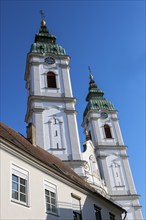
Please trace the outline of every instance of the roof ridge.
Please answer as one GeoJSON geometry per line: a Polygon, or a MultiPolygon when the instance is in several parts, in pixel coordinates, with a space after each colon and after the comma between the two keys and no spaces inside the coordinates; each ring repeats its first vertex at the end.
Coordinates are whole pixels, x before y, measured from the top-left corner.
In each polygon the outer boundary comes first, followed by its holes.
{"type": "MultiPolygon", "coordinates": [[[[67,174],[69,172],[73,174],[73,175],[82,179],[82,178],[75,173],[68,165],[64,163],[57,157],[50,153],[38,146],[35,146],[32,144],[23,136],[18,132],[14,130],[8,126],[4,124],[1,121],[0,124],[0,128],[3,128],[5,131],[6,132],[11,136],[12,136],[14,140],[11,139],[11,142],[10,139],[11,138],[7,138],[2,135],[0,131],[0,136],[8,140],[9,142],[14,143],[15,141],[19,142],[17,144],[21,145],[25,148],[23,149],[26,153],[26,147],[24,143],[23,142],[24,139],[26,142],[26,144],[28,144],[30,148],[34,147],[34,151],[37,150],[41,151],[41,153],[45,156],[44,154],[48,155],[51,158],[49,158],[52,162],[53,163],[48,163],[50,162],[48,161],[47,165],[49,164],[50,166],[55,168],[59,171],[62,171],[62,173],[67,174]],[[63,169],[67,169],[65,173],[65,171],[61,169],[62,168],[58,166],[58,163],[61,163],[63,169]],[[19,139],[19,136],[22,140],[22,143],[19,139]],[[57,163],[57,165],[54,161],[54,159],[57,163]]],[[[29,151],[29,153],[30,153],[34,155],[34,153],[29,151]]],[[[27,154],[28,152],[28,147],[27,149],[27,154]]],[[[46,164],[44,160],[43,162],[46,164]]]]}
{"type": "Polygon", "coordinates": [[[49,167],[53,168],[59,174],[63,175],[70,181],[71,181],[80,187],[90,191],[90,192],[98,194],[101,197],[106,200],[107,200],[117,206],[121,209],[123,209],[117,205],[110,200],[110,199],[105,197],[94,188],[87,182],[81,177],[74,172],[70,167],[58,158],[40,147],[32,145],[28,140],[16,131],[1,122],[0,123],[0,137],[8,141],[9,141],[11,135],[15,140],[11,141],[17,148],[19,147],[21,151],[23,151],[36,159],[43,163],[49,167]],[[21,137],[22,143],[24,139],[26,142],[26,146],[20,142],[19,137],[20,139],[21,137]],[[16,133],[16,138],[15,136],[16,133]],[[7,135],[8,133],[8,137],[7,135]]]}

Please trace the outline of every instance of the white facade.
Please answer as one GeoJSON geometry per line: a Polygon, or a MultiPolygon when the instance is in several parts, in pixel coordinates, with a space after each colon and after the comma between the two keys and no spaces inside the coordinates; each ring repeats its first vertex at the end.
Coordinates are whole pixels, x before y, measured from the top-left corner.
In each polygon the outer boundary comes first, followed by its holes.
{"type": "Polygon", "coordinates": [[[36,144],[49,151],[53,151],[63,160],[74,159],[80,159],[80,146],[77,128],[75,106],[75,100],[72,95],[72,91],[71,86],[69,72],[69,57],[65,56],[60,58],[53,56],[55,63],[51,65],[49,65],[45,62],[45,58],[50,55],[45,56],[35,55],[28,55],[27,62],[27,66],[25,78],[27,83],[27,88],[29,93],[27,114],[26,115],[26,123],[33,123],[36,129],[36,144]],[[51,71],[56,75],[56,80],[57,88],[47,88],[47,73],[51,71]],[[76,146],[76,153],[72,152],[73,148],[72,145],[76,146]],[[58,133],[58,137],[56,139],[54,138],[56,129],[58,133]],[[58,120],[55,126],[53,120],[58,120]]]}
{"type": "Polygon", "coordinates": [[[141,211],[141,207],[139,203],[139,196],[136,191],[129,164],[128,157],[126,153],[127,148],[124,144],[120,128],[116,110],[108,110],[103,108],[99,110],[89,110],[85,117],[84,116],[83,126],[87,133],[90,132],[93,144],[95,147],[95,155],[99,168],[101,177],[105,182],[107,189],[108,193],[115,202],[119,204],[127,211],[127,215],[126,219],[128,220],[143,219],[141,211]],[[106,134],[105,125],[107,126],[110,131],[110,135],[106,134]],[[103,112],[107,116],[102,117],[103,112]]]}
{"type": "Polygon", "coordinates": [[[95,154],[95,148],[91,140],[89,140],[83,143],[84,149],[84,150],[82,154],[83,160],[87,162],[84,163],[84,173],[85,177],[84,177],[89,184],[93,186],[96,190],[107,198],[110,198],[108,194],[108,192],[107,188],[105,184],[105,182],[101,177],[99,167],[97,163],[96,157],[95,154]]]}
{"type": "Polygon", "coordinates": [[[59,158],[71,167],[77,174],[81,176],[92,186],[99,192],[107,198],[111,198],[117,203],[121,204],[123,208],[127,210],[128,213],[126,219],[129,220],[142,219],[141,208],[135,188],[126,152],[126,148],[123,140],[116,111],[110,102],[103,98],[104,93],[97,88],[92,75],[90,75],[90,89],[86,100],[90,102],[84,114],[83,124],[82,124],[86,132],[92,139],[92,141],[88,139],[83,145],[86,145],[86,149],[82,154],[81,152],[76,117],[76,113],[75,106],[76,100],[73,96],[70,79],[70,69],[69,65],[70,59],[56,43],[56,38],[52,35],[50,35],[45,24],[45,21],[42,21],[40,32],[36,36],[31,50],[27,57],[25,77],[26,83],[26,87],[28,91],[28,102],[25,120],[28,125],[28,139],[31,140],[34,145],[37,145],[59,158]],[[52,76],[55,84],[49,85],[52,81],[52,76]],[[96,94],[99,99],[96,100],[96,94]],[[51,76],[49,80],[48,76],[51,76]]]}
{"type": "Polygon", "coordinates": [[[115,145],[113,146],[120,145],[124,145],[123,139],[122,137],[118,119],[117,116],[117,111],[107,112],[108,116],[107,118],[102,118],[100,114],[106,110],[100,110],[99,112],[95,111],[92,110],[89,114],[88,113],[85,119],[84,118],[83,126],[86,130],[91,132],[92,137],[92,141],[95,146],[98,145],[115,145]],[[105,134],[104,127],[105,124],[109,126],[111,131],[112,137],[113,138],[107,139],[105,134]],[[87,120],[91,122],[87,124],[87,120]]]}
{"type": "MultiPolygon", "coordinates": [[[[12,133],[13,144],[3,137],[2,136],[0,148],[0,182],[1,200],[0,202],[1,206],[0,219],[4,220],[9,219],[19,220],[22,219],[48,219],[55,220],[59,219],[62,220],[75,219],[73,216],[77,213],[82,216],[82,219],[87,220],[96,220],[95,211],[95,206],[100,209],[102,219],[109,219],[111,212],[117,220],[121,220],[121,214],[124,210],[117,206],[109,200],[104,198],[99,194],[90,190],[88,186],[78,184],[73,178],[69,179],[65,173],[56,170],[36,158],[38,157],[32,156],[35,146],[25,146],[28,144],[24,142],[22,136],[15,139],[12,133]],[[48,203],[47,196],[48,191],[52,196],[50,212],[46,210],[48,203]],[[31,153],[22,150],[24,145],[31,153]],[[16,180],[16,177],[21,178],[20,182],[16,180]],[[19,143],[17,147],[14,142],[19,143]],[[17,190],[19,194],[17,199],[17,190]],[[17,182],[19,186],[16,188],[17,182]],[[22,189],[26,186],[26,190],[22,189]],[[24,199],[24,193],[26,196],[24,199]]],[[[53,156],[49,156],[48,159],[55,163],[53,156]]],[[[46,159],[47,155],[47,152],[41,152],[46,159]]],[[[72,173],[72,176],[77,175],[72,173]]],[[[59,163],[62,164],[61,160],[59,163]]],[[[37,149],[35,151],[36,154],[37,149]]]]}
{"type": "Polygon", "coordinates": [[[72,94],[72,90],[70,80],[69,56],[57,56],[53,54],[42,55],[38,54],[28,54],[27,61],[25,77],[27,90],[28,90],[28,105],[25,119],[29,126],[30,122],[35,128],[35,144],[41,147],[56,156],[65,161],[72,161],[72,167],[79,175],[83,175],[81,158],[81,151],[77,126],[75,106],[76,101],[72,94]],[[52,72],[55,74],[56,84],[56,88],[49,88],[47,85],[47,73],[52,72]],[[48,64],[45,60],[49,57],[55,60],[53,64],[48,64]],[[75,163],[74,165],[74,161],[78,161],[78,165],[75,163]]]}

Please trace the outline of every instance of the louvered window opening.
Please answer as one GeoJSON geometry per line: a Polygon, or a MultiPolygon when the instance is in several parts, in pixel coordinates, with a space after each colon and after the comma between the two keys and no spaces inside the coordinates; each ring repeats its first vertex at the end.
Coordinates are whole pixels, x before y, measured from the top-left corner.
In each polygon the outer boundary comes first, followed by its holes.
{"type": "Polygon", "coordinates": [[[104,125],[105,134],[106,138],[112,138],[110,127],[108,125],[104,125]]]}
{"type": "Polygon", "coordinates": [[[47,74],[47,84],[48,88],[57,88],[56,83],[56,77],[54,73],[50,72],[47,74]]]}

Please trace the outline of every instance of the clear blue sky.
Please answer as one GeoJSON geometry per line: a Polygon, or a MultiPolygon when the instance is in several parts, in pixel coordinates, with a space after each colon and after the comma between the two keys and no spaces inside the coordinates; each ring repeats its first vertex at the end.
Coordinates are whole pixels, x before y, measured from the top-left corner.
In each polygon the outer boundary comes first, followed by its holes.
{"type": "Polygon", "coordinates": [[[57,42],[65,48],[67,53],[71,58],[71,76],[73,93],[77,100],[76,108],[78,112],[78,124],[81,142],[84,141],[83,129],[81,127],[82,119],[82,115],[86,105],[85,98],[87,94],[89,81],[88,76],[88,65],[90,65],[95,79],[100,89],[105,92],[105,97],[111,101],[119,112],[120,125],[125,143],[128,147],[128,154],[133,175],[138,194],[141,194],[141,204],[143,208],[144,217],[146,218],[144,210],[145,204],[145,152],[145,54],[145,1],[61,1],[34,1],[30,1],[1,0],[1,119],[3,122],[24,135],[26,134],[25,130],[26,126],[24,119],[26,111],[27,96],[24,79],[26,56],[34,39],[35,33],[38,32],[40,25],[40,16],[39,11],[42,9],[45,13],[47,24],[49,31],[57,37],[57,42]]]}

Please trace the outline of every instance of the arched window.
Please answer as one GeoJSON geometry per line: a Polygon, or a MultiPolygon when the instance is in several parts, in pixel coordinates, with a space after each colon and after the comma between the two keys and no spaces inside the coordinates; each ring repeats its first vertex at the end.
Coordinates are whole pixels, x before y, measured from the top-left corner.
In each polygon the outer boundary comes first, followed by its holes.
{"type": "Polygon", "coordinates": [[[105,134],[106,138],[112,138],[111,131],[109,125],[105,124],[104,127],[105,134]]]}
{"type": "Polygon", "coordinates": [[[47,75],[47,84],[48,88],[57,88],[56,81],[56,77],[54,73],[52,72],[48,72],[47,75]]]}

